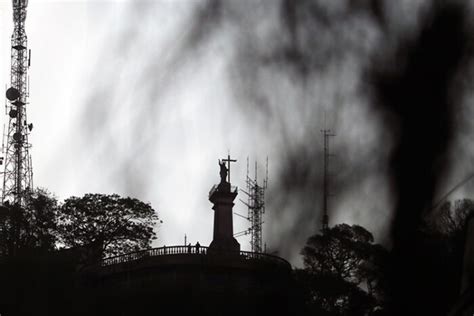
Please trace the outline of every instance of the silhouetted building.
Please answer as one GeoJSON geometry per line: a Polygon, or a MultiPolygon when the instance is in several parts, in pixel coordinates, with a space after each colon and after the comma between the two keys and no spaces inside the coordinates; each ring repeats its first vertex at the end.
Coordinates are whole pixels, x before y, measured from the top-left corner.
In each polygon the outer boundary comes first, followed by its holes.
{"type": "Polygon", "coordinates": [[[225,180],[229,172],[223,162],[221,166],[221,182],[213,187],[209,194],[209,199],[214,205],[214,229],[213,240],[208,247],[198,245],[166,246],[105,259],[98,264],[85,268],[82,272],[81,283],[78,287],[83,294],[83,304],[78,304],[75,312],[86,315],[146,315],[165,312],[177,315],[187,314],[222,315],[291,314],[291,266],[287,261],[279,257],[261,253],[240,251],[240,245],[233,236],[232,213],[233,202],[238,190],[225,180]]]}

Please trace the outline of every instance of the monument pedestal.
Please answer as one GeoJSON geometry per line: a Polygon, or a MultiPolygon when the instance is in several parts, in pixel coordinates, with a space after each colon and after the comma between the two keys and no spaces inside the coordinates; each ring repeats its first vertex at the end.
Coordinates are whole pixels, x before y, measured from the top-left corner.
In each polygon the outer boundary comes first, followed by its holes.
{"type": "Polygon", "coordinates": [[[237,240],[233,236],[233,212],[234,200],[237,195],[237,188],[233,192],[229,183],[225,182],[221,182],[210,194],[209,199],[214,205],[213,207],[214,213],[214,223],[213,240],[210,245],[208,251],[210,253],[240,253],[240,245],[237,240]]]}

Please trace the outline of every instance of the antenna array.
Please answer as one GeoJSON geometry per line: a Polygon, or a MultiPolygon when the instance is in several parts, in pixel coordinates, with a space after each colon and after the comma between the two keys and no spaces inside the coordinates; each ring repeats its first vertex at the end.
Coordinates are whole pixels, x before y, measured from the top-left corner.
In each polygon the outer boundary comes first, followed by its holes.
{"type": "Polygon", "coordinates": [[[13,12],[14,30],[11,39],[11,75],[10,86],[6,91],[6,113],[9,119],[7,133],[3,135],[6,140],[6,145],[2,147],[4,156],[0,158],[0,162],[4,163],[2,203],[7,203],[24,206],[26,196],[33,186],[32,162],[29,150],[32,147],[28,140],[28,136],[33,128],[33,124],[28,124],[27,118],[26,105],[28,105],[29,89],[28,69],[30,65],[31,53],[27,48],[27,38],[25,30],[26,11],[29,0],[12,0],[13,8],[13,12]]]}
{"type": "Polygon", "coordinates": [[[328,208],[329,186],[329,160],[332,155],[329,152],[329,137],[336,136],[329,129],[325,129],[321,131],[324,138],[324,162],[323,185],[323,210],[322,227],[323,233],[327,231],[329,223],[328,208]]]}
{"type": "Polygon", "coordinates": [[[251,251],[259,253],[263,252],[263,216],[265,212],[265,191],[268,185],[268,157],[266,161],[266,174],[262,186],[258,182],[258,171],[257,162],[255,162],[255,176],[252,180],[249,175],[249,160],[247,157],[247,164],[246,191],[242,190],[248,197],[247,202],[241,200],[248,208],[248,215],[247,219],[250,223],[250,228],[246,231],[242,232],[242,235],[251,234],[250,242],[251,246],[251,251]]]}

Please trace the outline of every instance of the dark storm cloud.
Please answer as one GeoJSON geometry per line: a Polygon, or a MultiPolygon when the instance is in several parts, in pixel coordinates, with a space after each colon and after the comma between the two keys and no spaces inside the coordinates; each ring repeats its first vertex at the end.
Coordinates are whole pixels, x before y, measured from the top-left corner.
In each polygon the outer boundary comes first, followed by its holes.
{"type": "Polygon", "coordinates": [[[223,7],[221,0],[207,0],[198,6],[192,18],[188,36],[184,43],[190,47],[188,48],[193,48],[205,42],[212,37],[213,33],[219,29],[219,23],[223,17],[222,18],[223,12],[222,13],[223,7]]]}
{"type": "Polygon", "coordinates": [[[381,61],[380,65],[398,65],[369,75],[376,83],[376,104],[383,106],[392,116],[392,128],[395,146],[391,160],[391,166],[395,184],[398,205],[394,225],[395,229],[394,234],[400,238],[413,234],[421,219],[421,212],[432,204],[436,188],[449,170],[448,158],[452,143],[455,129],[455,117],[460,99],[459,92],[453,85],[456,74],[465,61],[466,55],[466,45],[469,41],[465,28],[465,16],[461,8],[453,5],[446,5],[436,9],[419,36],[400,45],[395,53],[394,59],[381,61]]]}
{"type": "MultiPolygon", "coordinates": [[[[362,54],[367,52],[362,42],[356,43],[355,41],[364,41],[363,24],[367,23],[371,24],[383,21],[383,1],[337,1],[335,5],[328,2],[311,0],[299,1],[283,0],[281,4],[281,17],[283,25],[289,39],[285,46],[276,54],[276,61],[294,66],[302,75],[319,70],[323,67],[339,61],[345,55],[362,54]],[[350,30],[346,27],[351,24],[357,28],[350,30]]],[[[374,29],[379,25],[373,25],[374,29]]]]}
{"type": "Polygon", "coordinates": [[[454,142],[457,128],[456,115],[460,108],[463,92],[457,85],[457,79],[465,74],[471,54],[469,46],[472,45],[467,27],[467,5],[454,2],[434,3],[431,13],[423,21],[421,32],[414,37],[400,42],[390,58],[381,61],[382,68],[368,74],[375,84],[376,105],[381,106],[392,116],[391,128],[394,147],[390,160],[391,178],[394,190],[395,210],[391,233],[393,243],[394,265],[393,283],[396,303],[400,312],[409,306],[414,313],[422,313],[422,309],[413,311],[414,306],[422,306],[429,303],[429,299],[422,295],[425,285],[423,260],[417,256],[422,246],[418,234],[424,211],[430,209],[435,200],[436,193],[451,170],[450,157],[454,142]],[[406,282],[410,282],[411,286],[407,289],[406,282]]]}
{"type": "MultiPolygon", "coordinates": [[[[322,117],[327,116],[329,123],[338,135],[331,150],[340,157],[335,159],[337,168],[332,177],[332,188],[337,194],[331,201],[332,217],[344,217],[336,212],[347,212],[350,220],[353,209],[340,209],[339,205],[349,206],[344,199],[354,198],[354,192],[370,190],[365,202],[358,205],[366,210],[357,216],[376,233],[387,227],[379,227],[381,222],[371,223],[371,219],[382,213],[387,218],[395,208],[394,234],[377,234],[385,240],[397,239],[397,229],[403,229],[400,225],[400,194],[415,192],[404,203],[417,196],[423,196],[423,205],[415,199],[412,207],[419,210],[427,209],[449,170],[446,158],[439,155],[449,149],[453,134],[451,104],[428,104],[448,98],[442,94],[449,80],[449,71],[454,71],[459,50],[456,30],[446,30],[454,33],[454,39],[442,32],[440,41],[434,44],[417,34],[432,22],[432,12],[445,12],[435,1],[401,2],[398,8],[389,1],[308,1],[281,1],[276,16],[266,15],[276,26],[264,36],[247,31],[248,25],[238,25],[243,35],[239,39],[231,69],[231,77],[235,94],[248,119],[256,123],[265,122],[265,128],[270,130],[279,160],[279,169],[268,194],[270,211],[267,219],[270,244],[281,250],[283,255],[293,257],[301,247],[306,237],[319,228],[321,204],[322,151],[320,130],[326,127],[322,117]],[[384,59],[384,66],[397,71],[406,67],[421,67],[413,72],[429,73],[426,78],[412,78],[409,74],[401,79],[407,86],[395,87],[390,91],[399,98],[391,102],[407,104],[390,112],[380,106],[371,107],[371,102],[385,103],[389,97],[381,98],[380,88],[375,102],[370,85],[376,76],[373,71],[368,78],[366,73],[378,59],[384,59]],[[438,65],[432,63],[428,66],[439,71],[433,79],[423,59],[429,50],[443,51],[443,40],[450,46],[450,39],[453,45],[452,56],[444,56],[447,64],[438,65]],[[412,119],[394,123],[394,117],[406,117],[416,102],[425,102],[425,108],[419,106],[412,119]],[[413,173],[416,169],[425,179],[405,185],[410,179],[390,179],[413,173]],[[397,131],[421,129],[420,121],[430,125],[416,136],[398,135],[397,131]],[[408,61],[404,58],[415,45],[420,45],[420,58],[408,61]],[[422,115],[435,110],[437,117],[427,121],[422,115]],[[388,60],[380,57],[392,54],[394,47],[398,48],[395,59],[388,60]],[[410,87],[422,79],[432,83],[416,88],[410,87]],[[416,167],[401,172],[411,158],[416,167]],[[420,155],[413,157],[407,153],[420,148],[420,155]],[[437,91],[428,98],[428,89],[437,91]],[[400,150],[400,143],[408,147],[400,150]],[[385,183],[379,181],[381,176],[385,178],[385,183]],[[385,205],[378,203],[383,198],[385,205]],[[407,143],[411,136],[413,143],[407,143]],[[256,113],[261,115],[255,120],[256,113]],[[423,171],[419,167],[429,168],[423,171]]],[[[450,27],[449,21],[444,24],[441,29],[450,27]]],[[[252,10],[247,2],[246,10],[252,10]]]]}
{"type": "MultiPolygon", "coordinates": [[[[212,57],[202,57],[210,47],[206,45],[220,36],[228,38],[228,44],[222,47],[222,53],[230,54],[228,75],[235,102],[243,115],[240,119],[248,125],[261,124],[265,127],[260,136],[273,145],[277,169],[268,196],[267,236],[270,247],[278,248],[284,256],[295,258],[308,236],[318,230],[321,213],[321,174],[322,158],[320,129],[335,126],[338,137],[331,148],[340,156],[332,188],[340,199],[349,196],[355,187],[374,185],[370,178],[385,172],[384,165],[390,144],[373,152],[383,139],[385,133],[378,124],[378,114],[370,113],[364,85],[360,83],[363,70],[371,61],[370,57],[384,34],[390,12],[383,1],[319,1],[315,0],[270,2],[266,1],[225,1],[211,0],[197,3],[184,29],[176,41],[171,42],[166,54],[151,51],[136,61],[139,76],[131,90],[140,97],[136,117],[153,118],[153,124],[146,119],[139,124],[132,124],[131,138],[144,140],[151,129],[159,129],[155,117],[166,115],[159,103],[160,94],[165,93],[182,65],[197,60],[205,64],[214,62],[212,57]]],[[[123,58],[128,58],[140,35],[138,19],[146,22],[153,17],[153,4],[130,6],[125,32],[119,34],[115,40],[123,58]]],[[[90,108],[110,104],[110,96],[114,95],[120,80],[113,69],[106,80],[110,85],[92,93],[90,108]],[[110,91],[108,95],[103,95],[103,90],[110,91]]],[[[121,180],[133,192],[146,187],[146,175],[128,171],[121,180]]],[[[138,158],[132,155],[118,164],[117,170],[126,169],[138,158]]],[[[368,203],[360,216],[368,217],[375,206],[368,203]]],[[[112,141],[106,140],[101,150],[109,153],[112,141]]],[[[104,128],[103,124],[88,127],[89,131],[97,132],[104,128]]],[[[338,208],[338,199],[334,198],[331,203],[334,213],[338,208]]],[[[153,156],[147,153],[140,157],[149,163],[153,156]]],[[[376,191],[382,201],[385,193],[376,191]]],[[[114,108],[108,107],[111,116],[114,108]]]]}
{"type": "MultiPolygon", "coordinates": [[[[392,178],[394,165],[404,165],[405,154],[399,154],[416,148],[405,140],[409,136],[400,128],[420,128],[413,121],[424,121],[425,117],[417,114],[410,120],[402,120],[408,111],[408,107],[394,108],[387,101],[391,92],[377,83],[388,81],[392,90],[409,88],[395,85],[402,79],[416,80],[404,68],[418,63],[409,58],[416,50],[419,31],[432,18],[433,1],[341,0],[220,1],[210,0],[193,3],[193,9],[183,14],[183,23],[176,26],[172,37],[159,43],[153,42],[153,37],[144,35],[159,24],[155,16],[160,7],[152,2],[131,3],[120,22],[121,28],[105,46],[96,63],[98,81],[106,84],[96,85],[89,92],[81,123],[87,136],[101,135],[101,139],[94,151],[98,156],[116,155],[119,159],[113,172],[130,194],[146,190],[151,176],[159,176],[151,170],[157,154],[149,145],[152,140],[161,138],[156,132],[170,109],[164,109],[161,101],[169,91],[173,91],[175,79],[191,64],[212,65],[218,56],[225,55],[225,69],[235,110],[233,124],[242,125],[243,138],[254,138],[263,144],[270,144],[269,158],[273,169],[267,194],[266,237],[269,248],[280,249],[280,254],[291,259],[297,258],[306,238],[318,230],[321,218],[322,150],[321,128],[333,128],[337,136],[331,140],[331,151],[337,155],[332,160],[332,190],[336,195],[330,199],[331,219],[357,220],[381,237],[393,209],[400,210],[400,184],[407,180],[392,178]],[[123,145],[123,140],[114,138],[113,129],[117,108],[122,112],[130,112],[127,140],[141,150],[138,158],[135,149],[124,154],[115,148],[123,145]],[[110,47],[114,52],[114,63],[105,63],[110,47]],[[384,106],[373,105],[374,93],[384,106]],[[90,118],[91,112],[109,120],[90,118]],[[247,128],[257,133],[253,135],[244,134],[247,128]],[[120,92],[126,88],[130,90],[129,96],[120,92]],[[141,164],[148,165],[151,169],[140,169],[141,164]],[[123,73],[132,77],[120,77],[123,68],[123,73]]],[[[427,150],[414,160],[418,164],[450,146],[454,131],[442,128],[435,131],[443,143],[426,142],[427,150]]],[[[437,124],[453,123],[452,114],[443,106],[437,108],[439,116],[428,121],[430,130],[437,124]]],[[[446,158],[442,157],[426,165],[433,170],[440,166],[441,176],[449,172],[444,166],[446,158]]],[[[432,196],[441,180],[433,177],[422,195],[432,196]]],[[[421,131],[416,140],[424,140],[429,132],[421,131]]],[[[433,198],[425,198],[418,206],[423,207],[433,198]]],[[[439,88],[435,91],[439,98],[443,90],[439,88]]],[[[448,70],[453,65],[441,65],[448,70]]],[[[415,93],[418,101],[424,97],[415,93]]]]}
{"type": "MultiPolygon", "coordinates": [[[[269,157],[278,160],[279,169],[272,179],[268,194],[267,239],[271,248],[277,248],[283,256],[295,259],[308,236],[319,230],[321,217],[322,167],[323,154],[321,128],[333,127],[338,136],[332,140],[332,152],[337,154],[338,158],[332,159],[333,164],[332,191],[337,194],[331,201],[331,209],[335,212],[338,208],[339,201],[356,188],[372,183],[366,179],[385,172],[384,163],[390,144],[374,152],[375,146],[382,140],[369,134],[377,132],[384,135],[377,123],[378,115],[370,112],[363,86],[360,81],[363,70],[370,62],[369,58],[384,31],[382,25],[385,21],[383,3],[374,6],[370,1],[339,1],[336,6],[329,1],[281,1],[274,14],[268,13],[267,18],[275,25],[264,36],[246,31],[247,24],[241,26],[242,33],[231,69],[233,87],[238,103],[247,119],[255,124],[263,124],[271,135],[276,157],[269,157]]],[[[367,217],[374,207],[367,202],[362,213],[367,217]]],[[[378,195],[384,200],[382,189],[373,193],[378,195]]],[[[246,10],[251,10],[251,6],[247,5],[246,10]]],[[[348,214],[354,210],[345,210],[348,214]]],[[[388,210],[379,210],[386,214],[388,210]]]]}
{"type": "Polygon", "coordinates": [[[136,196],[145,196],[150,187],[151,174],[157,175],[153,171],[156,160],[155,141],[160,129],[160,122],[167,119],[163,112],[162,100],[173,89],[176,81],[190,63],[198,63],[205,51],[207,42],[211,39],[220,22],[220,0],[212,0],[195,4],[188,17],[186,11],[181,12],[186,18],[185,25],[178,24],[169,30],[173,37],[160,40],[153,29],[158,27],[157,13],[163,8],[169,10],[168,6],[152,1],[136,1],[125,5],[126,9],[119,16],[101,38],[102,44],[90,76],[92,84],[88,88],[79,124],[83,134],[84,145],[96,159],[107,159],[114,162],[109,164],[110,170],[104,170],[114,183],[119,183],[124,192],[136,196]],[[90,139],[96,139],[91,144],[90,139]]]}

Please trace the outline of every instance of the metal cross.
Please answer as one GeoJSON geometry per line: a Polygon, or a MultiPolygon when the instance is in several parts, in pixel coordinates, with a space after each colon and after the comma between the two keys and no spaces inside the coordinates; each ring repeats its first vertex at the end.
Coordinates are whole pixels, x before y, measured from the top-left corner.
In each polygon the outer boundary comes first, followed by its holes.
{"type": "Polygon", "coordinates": [[[233,162],[237,162],[237,160],[233,159],[230,158],[230,155],[228,155],[227,159],[221,159],[222,161],[227,162],[228,173],[227,177],[228,175],[228,183],[230,183],[230,163],[233,162]]]}

